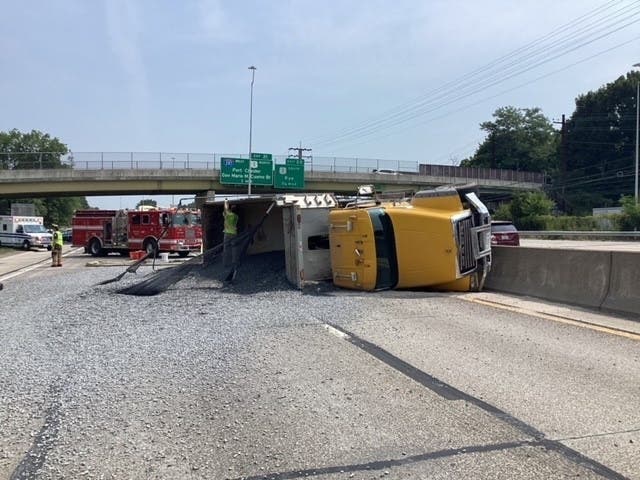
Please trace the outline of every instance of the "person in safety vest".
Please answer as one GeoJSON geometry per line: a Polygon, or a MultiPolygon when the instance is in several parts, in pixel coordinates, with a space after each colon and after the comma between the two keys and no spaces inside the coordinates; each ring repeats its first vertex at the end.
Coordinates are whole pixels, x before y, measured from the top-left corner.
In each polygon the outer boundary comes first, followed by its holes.
{"type": "Polygon", "coordinates": [[[51,226],[54,230],[52,240],[52,267],[62,267],[62,258],[63,238],[58,225],[54,224],[51,226]]]}
{"type": "Polygon", "coordinates": [[[223,266],[226,268],[236,264],[237,260],[237,247],[234,241],[237,235],[238,223],[238,216],[235,211],[236,207],[235,205],[230,205],[226,199],[224,202],[224,210],[223,214],[224,220],[224,227],[223,231],[224,235],[223,242],[223,266]]]}

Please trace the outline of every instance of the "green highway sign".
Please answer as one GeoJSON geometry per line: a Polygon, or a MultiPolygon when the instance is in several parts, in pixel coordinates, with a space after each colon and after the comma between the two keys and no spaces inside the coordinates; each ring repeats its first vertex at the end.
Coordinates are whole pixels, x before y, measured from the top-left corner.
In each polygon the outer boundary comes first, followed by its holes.
{"type": "MultiPolygon", "coordinates": [[[[254,185],[266,185],[270,186],[273,185],[273,163],[271,159],[256,159],[252,158],[251,163],[251,183],[254,185]]],[[[247,179],[246,183],[248,184],[248,172],[247,175],[247,179]]],[[[268,154],[270,158],[272,156],[268,154]]]]}
{"type": "Polygon", "coordinates": [[[251,153],[251,159],[254,160],[272,160],[272,154],[266,153],[251,153]]]}
{"type": "Polygon", "coordinates": [[[249,160],[247,159],[221,157],[220,179],[220,183],[225,184],[248,184],[248,168],[249,160]],[[245,175],[246,174],[247,179],[245,182],[245,175]]]}
{"type": "MultiPolygon", "coordinates": [[[[233,158],[221,157],[220,179],[220,183],[225,184],[248,185],[249,181],[249,159],[233,158]]],[[[251,181],[252,185],[265,185],[269,186],[273,185],[273,163],[271,159],[254,158],[252,153],[251,168],[251,181]]],[[[257,155],[262,155],[271,157],[271,154],[254,154],[257,155]]]]}
{"type": "Polygon", "coordinates": [[[305,161],[303,159],[295,157],[290,157],[292,158],[286,158],[285,163],[287,166],[290,165],[300,165],[304,166],[305,161]]]}
{"type": "Polygon", "coordinates": [[[304,165],[292,164],[285,165],[276,165],[274,175],[274,188],[293,189],[303,189],[305,184],[304,179],[304,165]]]}

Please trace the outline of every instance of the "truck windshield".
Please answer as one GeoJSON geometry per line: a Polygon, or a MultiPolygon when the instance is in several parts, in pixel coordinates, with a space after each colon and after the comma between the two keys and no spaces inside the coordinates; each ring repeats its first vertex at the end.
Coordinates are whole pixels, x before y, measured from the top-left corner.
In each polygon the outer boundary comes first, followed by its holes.
{"type": "Polygon", "coordinates": [[[32,224],[30,225],[23,225],[24,232],[27,233],[48,233],[46,229],[45,229],[43,225],[36,225],[32,224]]]}
{"type": "Polygon", "coordinates": [[[369,215],[371,219],[373,227],[375,240],[377,266],[376,289],[387,289],[394,288],[398,281],[398,271],[397,260],[395,250],[395,241],[393,227],[391,220],[389,216],[384,209],[379,208],[369,210],[369,215]]]}
{"type": "Polygon", "coordinates": [[[199,214],[189,213],[179,213],[173,215],[173,226],[195,226],[201,224],[201,220],[199,214]]]}

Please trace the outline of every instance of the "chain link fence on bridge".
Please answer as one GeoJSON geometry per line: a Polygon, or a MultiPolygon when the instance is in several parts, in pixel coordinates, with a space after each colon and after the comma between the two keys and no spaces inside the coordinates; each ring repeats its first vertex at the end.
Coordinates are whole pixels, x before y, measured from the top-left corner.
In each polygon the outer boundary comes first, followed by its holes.
{"type": "MultiPolygon", "coordinates": [[[[50,152],[0,152],[0,170],[17,170],[63,168],[82,170],[183,169],[219,170],[221,157],[248,158],[248,154],[145,152],[72,152],[65,154],[50,152]]],[[[442,165],[434,165],[412,161],[338,157],[305,156],[305,171],[314,172],[345,173],[370,173],[415,174],[469,181],[480,180],[495,180],[539,184],[545,184],[545,173],[474,167],[462,167],[442,165]]],[[[288,155],[273,155],[274,163],[283,165],[288,155]]]]}

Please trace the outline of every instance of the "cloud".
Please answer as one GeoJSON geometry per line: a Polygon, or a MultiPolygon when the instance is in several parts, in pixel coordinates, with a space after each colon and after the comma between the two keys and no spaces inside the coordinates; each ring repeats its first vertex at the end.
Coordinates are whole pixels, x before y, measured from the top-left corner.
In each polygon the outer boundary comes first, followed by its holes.
{"type": "Polygon", "coordinates": [[[246,41],[245,29],[240,17],[235,17],[223,8],[223,3],[219,0],[198,0],[195,10],[197,30],[191,37],[195,40],[205,42],[242,43],[246,41]]]}
{"type": "Polygon", "coordinates": [[[300,46],[328,52],[359,50],[368,47],[389,45],[389,40],[399,33],[407,34],[407,29],[410,23],[422,15],[420,6],[412,1],[410,6],[406,2],[377,0],[366,2],[366,9],[361,2],[334,2],[329,9],[323,2],[292,1],[285,6],[281,4],[278,15],[280,26],[276,30],[284,43],[293,42],[300,46]]]}

